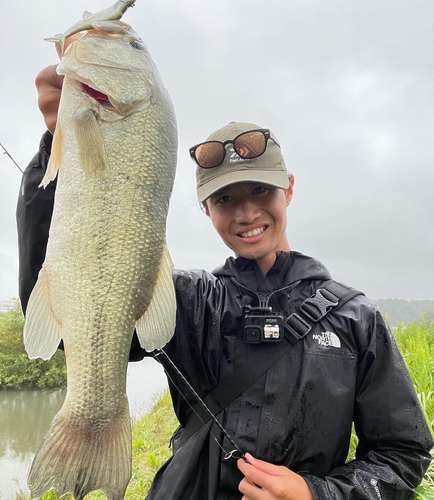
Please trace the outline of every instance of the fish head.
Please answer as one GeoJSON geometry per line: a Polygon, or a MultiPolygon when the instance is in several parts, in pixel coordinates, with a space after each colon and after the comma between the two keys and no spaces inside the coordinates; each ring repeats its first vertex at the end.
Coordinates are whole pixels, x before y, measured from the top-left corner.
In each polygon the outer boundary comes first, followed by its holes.
{"type": "Polygon", "coordinates": [[[120,21],[103,21],[93,23],[93,28],[80,38],[69,45],[62,58],[57,72],[81,83],[83,91],[104,107],[111,108],[119,115],[126,116],[148,107],[152,97],[159,88],[159,75],[146,47],[140,38],[129,25],[120,21]]]}

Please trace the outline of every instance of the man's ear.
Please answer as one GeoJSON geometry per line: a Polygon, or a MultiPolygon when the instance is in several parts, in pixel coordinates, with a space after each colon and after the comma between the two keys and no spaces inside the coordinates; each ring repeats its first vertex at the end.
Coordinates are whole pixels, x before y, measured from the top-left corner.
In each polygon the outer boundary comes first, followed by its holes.
{"type": "Polygon", "coordinates": [[[289,182],[289,186],[286,190],[285,192],[286,200],[286,206],[290,206],[289,205],[292,199],[293,193],[294,180],[294,176],[292,174],[288,174],[289,182]]]}
{"type": "Polygon", "coordinates": [[[206,215],[209,217],[209,215],[210,215],[208,206],[207,201],[203,201],[202,204],[202,208],[206,215]]]}

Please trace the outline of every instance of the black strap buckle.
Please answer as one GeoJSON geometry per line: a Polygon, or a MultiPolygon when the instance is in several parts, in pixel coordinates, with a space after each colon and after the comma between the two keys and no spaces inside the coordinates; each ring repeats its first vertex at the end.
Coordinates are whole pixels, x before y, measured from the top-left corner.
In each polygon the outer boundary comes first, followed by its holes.
{"type": "Polygon", "coordinates": [[[286,320],[285,325],[289,332],[298,340],[304,338],[311,330],[312,326],[300,316],[296,313],[292,313],[286,320]]]}
{"type": "Polygon", "coordinates": [[[300,308],[305,315],[310,319],[315,322],[317,322],[325,316],[329,311],[329,310],[338,305],[339,301],[338,297],[337,297],[329,291],[324,289],[317,289],[314,295],[307,299],[301,304],[300,308]]]}

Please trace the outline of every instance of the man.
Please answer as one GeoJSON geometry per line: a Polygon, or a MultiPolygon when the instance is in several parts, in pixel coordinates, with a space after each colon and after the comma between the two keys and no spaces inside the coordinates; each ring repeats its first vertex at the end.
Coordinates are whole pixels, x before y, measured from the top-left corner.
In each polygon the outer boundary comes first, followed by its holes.
{"type": "MultiPolygon", "coordinates": [[[[221,238],[236,256],[214,271],[174,271],[177,300],[177,328],[165,351],[201,397],[216,405],[217,418],[240,449],[246,453],[247,461],[224,457],[234,446],[216,423],[198,420],[199,406],[177,373],[159,357],[168,374],[174,408],[183,429],[176,434],[173,457],[158,471],[147,500],[234,500],[242,497],[246,500],[411,499],[429,463],[432,439],[400,353],[386,323],[374,303],[353,290],[332,281],[326,268],[320,262],[290,249],[286,233],[286,211],[293,194],[294,178],[288,175],[279,144],[270,131],[253,124],[232,122],[189,151],[197,165],[198,197],[221,238]],[[286,327],[280,329],[272,324],[263,324],[259,331],[248,327],[251,316],[265,314],[266,306],[282,316],[286,327]],[[353,421],[360,441],[356,460],[345,465],[353,421]],[[234,390],[239,373],[247,382],[238,395],[234,390]],[[219,395],[234,391],[233,397],[219,406],[219,395]],[[274,342],[275,334],[285,338],[274,342]]],[[[20,295],[24,309],[43,261],[53,203],[54,186],[44,192],[37,187],[46,170],[52,135],[45,133],[40,150],[25,171],[17,212],[20,252],[20,295]]],[[[37,79],[40,106],[50,131],[54,131],[61,80],[50,66],[37,79]]],[[[130,358],[136,361],[146,355],[134,335],[130,358]]]]}

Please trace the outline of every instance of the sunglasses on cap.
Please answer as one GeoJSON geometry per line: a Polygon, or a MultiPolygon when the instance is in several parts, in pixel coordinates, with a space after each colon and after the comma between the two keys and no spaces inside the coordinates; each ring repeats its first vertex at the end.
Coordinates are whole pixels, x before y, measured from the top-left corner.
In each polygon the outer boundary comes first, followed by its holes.
{"type": "Polygon", "coordinates": [[[222,142],[213,140],[201,143],[190,148],[190,157],[202,168],[211,168],[216,167],[223,163],[226,153],[226,144],[232,144],[236,153],[242,158],[247,159],[252,159],[262,155],[266,150],[268,140],[272,139],[279,148],[280,145],[269,129],[256,129],[241,133],[233,139],[222,142]]]}

